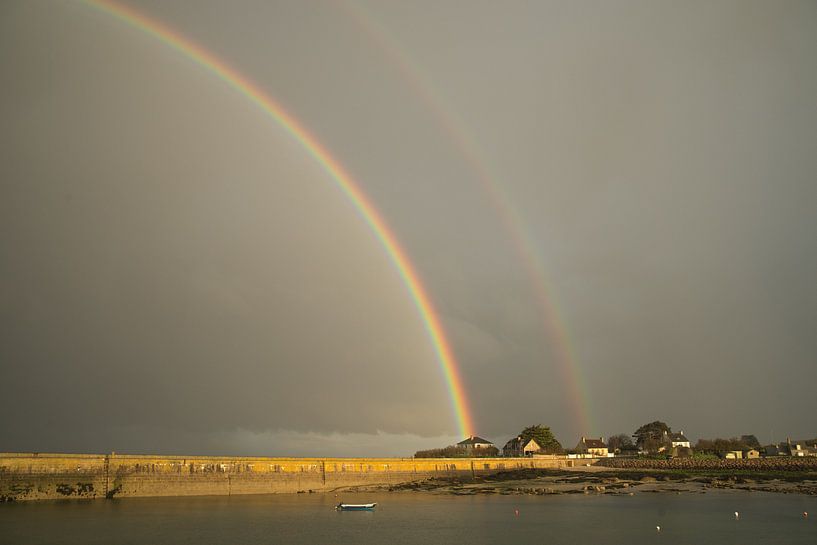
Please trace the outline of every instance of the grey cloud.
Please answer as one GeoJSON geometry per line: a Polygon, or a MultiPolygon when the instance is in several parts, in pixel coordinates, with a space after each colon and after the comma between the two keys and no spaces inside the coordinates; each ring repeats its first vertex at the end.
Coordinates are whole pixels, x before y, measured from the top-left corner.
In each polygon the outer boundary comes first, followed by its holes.
{"type": "MultiPolygon", "coordinates": [[[[449,131],[414,89],[414,82],[341,6],[297,3],[141,2],[137,6],[211,49],[266,90],[315,133],[360,183],[403,243],[432,297],[458,358],[480,433],[500,442],[532,422],[550,424],[565,445],[582,433],[610,435],[659,417],[693,437],[753,433],[762,439],[815,434],[807,403],[817,377],[815,220],[817,156],[817,75],[814,63],[817,10],[812,3],[723,2],[689,3],[469,3],[360,3],[434,86],[433,91],[481,151],[479,159],[519,214],[535,253],[546,267],[553,305],[567,329],[582,397],[592,403],[590,430],[581,429],[573,410],[577,399],[559,364],[517,242],[449,131]]],[[[20,2],[0,7],[0,119],[0,371],[8,387],[0,399],[2,450],[141,450],[287,454],[347,453],[404,454],[454,437],[457,431],[439,365],[408,292],[372,233],[322,169],[284,131],[223,82],[165,45],[80,4],[20,2]]]]}

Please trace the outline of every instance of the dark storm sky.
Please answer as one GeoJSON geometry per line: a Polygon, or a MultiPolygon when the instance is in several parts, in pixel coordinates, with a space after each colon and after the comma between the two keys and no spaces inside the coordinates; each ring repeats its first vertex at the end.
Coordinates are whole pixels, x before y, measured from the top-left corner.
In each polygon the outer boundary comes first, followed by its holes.
{"type": "MultiPolygon", "coordinates": [[[[817,368],[817,8],[815,2],[250,2],[133,2],[134,6],[207,47],[274,97],[317,136],[360,184],[395,232],[424,281],[457,356],[479,434],[502,443],[529,423],[549,424],[567,447],[582,433],[609,436],[660,418],[693,438],[755,433],[762,441],[817,435],[813,408],[817,368]],[[549,335],[518,242],[497,199],[505,198],[547,274],[552,306],[567,333],[568,347],[549,335]],[[566,348],[574,355],[567,381],[556,355],[566,348]],[[464,140],[478,153],[477,165],[461,152],[464,140]],[[479,169],[496,186],[493,194],[477,181],[479,169]]],[[[289,134],[223,81],[166,45],[80,2],[9,2],[0,5],[0,218],[0,450],[324,455],[405,454],[458,439],[447,388],[421,321],[393,265],[350,202],[289,134]]]]}

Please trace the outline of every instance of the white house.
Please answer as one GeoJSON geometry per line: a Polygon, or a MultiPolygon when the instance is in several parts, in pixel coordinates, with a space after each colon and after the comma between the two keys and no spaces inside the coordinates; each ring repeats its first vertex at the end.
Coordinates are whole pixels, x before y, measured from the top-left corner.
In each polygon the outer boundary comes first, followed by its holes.
{"type": "Polygon", "coordinates": [[[683,429],[679,432],[670,434],[669,440],[671,444],[671,448],[680,447],[687,448],[691,448],[691,445],[689,439],[685,437],[683,429]]]}
{"type": "Polygon", "coordinates": [[[495,445],[493,443],[487,440],[477,436],[471,436],[464,440],[457,443],[457,446],[468,450],[486,448],[492,447],[495,445]]]}
{"type": "Polygon", "coordinates": [[[608,448],[602,437],[598,439],[587,438],[582,436],[575,450],[580,454],[587,454],[600,457],[608,457],[608,448]]]}

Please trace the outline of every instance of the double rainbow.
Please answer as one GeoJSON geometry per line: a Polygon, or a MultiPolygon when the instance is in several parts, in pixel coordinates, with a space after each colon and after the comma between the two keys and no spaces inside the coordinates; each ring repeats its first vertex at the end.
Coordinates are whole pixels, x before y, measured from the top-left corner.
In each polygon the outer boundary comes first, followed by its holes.
{"type": "Polygon", "coordinates": [[[433,346],[450,394],[451,404],[457,423],[459,433],[463,436],[474,435],[474,425],[457,363],[430,299],[407,255],[382,217],[360,187],[321,143],[292,115],[248,78],[228,65],[214,54],[172,28],[132,8],[110,0],[85,0],[86,4],[158,40],[187,57],[216,76],[256,105],[301,144],[308,154],[312,156],[332,178],[339,189],[348,197],[385,250],[398,272],[417,308],[433,346]]]}
{"type": "Polygon", "coordinates": [[[526,271],[530,283],[536,295],[545,335],[550,340],[555,366],[565,390],[565,398],[577,432],[586,435],[594,434],[597,427],[592,417],[593,411],[592,399],[557,299],[557,294],[547,272],[545,261],[521,214],[499,181],[492,175],[482,159],[484,155],[462,121],[437,90],[433,80],[387,28],[363,5],[356,2],[340,2],[337,7],[356,24],[398,72],[409,88],[422,102],[437,121],[449,141],[470,169],[474,179],[488,197],[526,271]]]}

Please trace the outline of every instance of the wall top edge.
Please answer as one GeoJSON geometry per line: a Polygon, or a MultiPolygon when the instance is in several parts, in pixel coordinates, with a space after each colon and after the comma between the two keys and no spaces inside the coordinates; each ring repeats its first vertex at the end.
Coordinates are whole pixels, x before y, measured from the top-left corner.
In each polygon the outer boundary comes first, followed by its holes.
{"type": "Polygon", "coordinates": [[[217,456],[183,455],[135,454],[127,454],[111,453],[107,454],[47,453],[6,453],[0,452],[0,459],[19,459],[23,458],[40,459],[89,459],[103,459],[107,457],[123,460],[170,460],[175,461],[196,460],[244,462],[262,461],[279,462],[283,461],[311,463],[320,462],[354,463],[377,462],[381,463],[414,461],[427,463],[428,462],[451,463],[469,461],[509,461],[531,460],[531,458],[512,457],[508,458],[499,457],[491,458],[486,457],[470,458],[375,458],[314,457],[267,457],[245,456],[217,456]]]}

